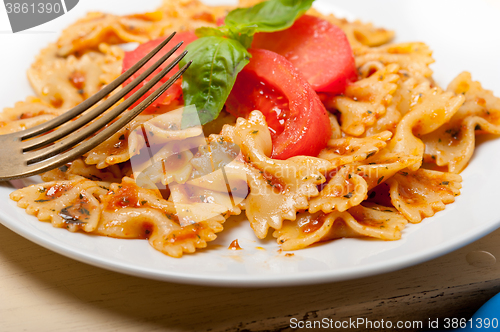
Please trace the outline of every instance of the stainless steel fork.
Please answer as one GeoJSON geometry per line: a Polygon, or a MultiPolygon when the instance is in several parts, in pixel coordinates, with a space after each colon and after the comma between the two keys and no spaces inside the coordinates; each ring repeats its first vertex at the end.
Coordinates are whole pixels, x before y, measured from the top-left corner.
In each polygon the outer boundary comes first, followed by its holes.
{"type": "Polygon", "coordinates": [[[31,128],[22,131],[4,135],[0,135],[0,181],[30,176],[59,167],[73,160],[89,151],[110,137],[133,119],[145,109],[173,84],[187,69],[192,62],[188,63],[159,88],[138,105],[113,122],[111,122],[131,106],[176,66],[187,53],[185,51],[135,93],[113,109],[104,113],[131,91],[163,63],[181,46],[182,42],[178,44],[133,81],[92,110],[84,113],[114,90],[143,66],[173,38],[175,32],[159,45],[136,64],[97,93],[72,109],[49,121],[31,128]],[[92,121],[102,114],[101,118],[92,121]]]}

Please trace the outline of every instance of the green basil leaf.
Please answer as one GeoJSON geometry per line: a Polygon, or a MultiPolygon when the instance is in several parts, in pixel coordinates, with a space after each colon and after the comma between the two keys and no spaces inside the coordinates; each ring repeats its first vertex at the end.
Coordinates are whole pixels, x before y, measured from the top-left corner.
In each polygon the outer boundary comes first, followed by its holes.
{"type": "Polygon", "coordinates": [[[311,7],[314,0],[270,0],[258,4],[252,7],[235,9],[229,13],[225,19],[225,24],[229,26],[248,25],[258,25],[256,32],[270,32],[283,30],[293,25],[294,21],[303,14],[311,7]]]}
{"type": "Polygon", "coordinates": [[[194,116],[198,116],[201,124],[205,124],[213,120],[218,116],[224,105],[234,84],[238,74],[249,61],[251,56],[244,46],[235,40],[217,36],[209,36],[197,40],[186,46],[189,53],[181,62],[180,67],[188,62],[193,61],[189,69],[184,73],[182,82],[183,96],[186,105],[195,105],[197,109],[197,114],[193,114],[188,112],[184,113],[181,124],[183,128],[189,127],[193,124],[194,116]]]}
{"type": "Polygon", "coordinates": [[[228,36],[233,39],[238,40],[244,47],[248,49],[252,45],[253,37],[257,31],[258,26],[255,24],[248,25],[246,24],[238,24],[240,25],[232,26],[234,25],[225,26],[222,28],[228,31],[228,36]]]}
{"type": "Polygon", "coordinates": [[[228,26],[224,25],[217,28],[206,27],[202,27],[195,30],[195,34],[200,38],[211,36],[225,37],[237,40],[246,48],[250,48],[253,38],[254,34],[256,33],[257,25],[251,25],[239,24],[235,26],[228,26]]]}
{"type": "Polygon", "coordinates": [[[220,28],[204,27],[200,27],[195,30],[195,33],[198,38],[201,38],[211,36],[225,37],[227,36],[220,28]]]}

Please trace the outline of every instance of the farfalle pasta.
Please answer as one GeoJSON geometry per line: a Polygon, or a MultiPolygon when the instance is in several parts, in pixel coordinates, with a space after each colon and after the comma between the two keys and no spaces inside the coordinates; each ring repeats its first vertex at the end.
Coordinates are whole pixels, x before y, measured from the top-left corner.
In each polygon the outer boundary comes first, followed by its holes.
{"type": "MultiPolygon", "coordinates": [[[[282,121],[281,117],[266,117],[258,105],[244,117],[237,118],[223,110],[217,119],[207,125],[183,125],[183,113],[192,106],[184,104],[182,97],[148,109],[115,134],[85,155],[64,166],[42,174],[42,183],[14,191],[10,197],[28,213],[59,228],[122,239],[147,239],[153,248],[172,257],[179,257],[207,247],[224,229],[224,222],[232,216],[244,213],[257,238],[264,239],[271,234],[283,250],[303,249],[313,244],[348,237],[368,237],[383,240],[399,240],[408,223],[418,223],[442,210],[460,194],[462,178],[459,174],[467,165],[474,152],[476,135],[488,133],[500,135],[500,99],[465,72],[457,76],[444,91],[432,79],[432,51],[423,42],[391,43],[395,33],[359,21],[351,22],[310,9],[307,14],[321,18],[339,27],[345,34],[354,54],[357,78],[348,83],[342,95],[318,92],[318,99],[329,112],[330,130],[326,145],[316,156],[299,155],[283,160],[272,158],[274,132],[270,123],[282,121]]],[[[194,0],[164,0],[162,5],[153,12],[122,16],[96,12],[88,14],[63,31],[60,38],[40,52],[27,74],[36,95],[5,109],[0,115],[0,135],[29,128],[54,118],[83,101],[120,75],[125,54],[120,44],[132,42],[142,43],[177,32],[190,31],[202,26],[216,28],[218,19],[227,15],[232,7],[211,7],[194,0]]],[[[242,0],[240,5],[254,5],[262,1],[242,0]]]]}

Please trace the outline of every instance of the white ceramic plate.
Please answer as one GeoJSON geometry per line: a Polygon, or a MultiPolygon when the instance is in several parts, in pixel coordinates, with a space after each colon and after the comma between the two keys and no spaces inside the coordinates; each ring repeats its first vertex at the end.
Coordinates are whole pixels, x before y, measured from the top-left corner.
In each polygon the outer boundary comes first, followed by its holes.
{"type": "MultiPolygon", "coordinates": [[[[462,174],[464,181],[461,195],[443,211],[417,225],[410,225],[404,230],[402,240],[392,242],[361,239],[342,239],[298,251],[291,258],[277,252],[278,247],[273,239],[257,240],[247,223],[232,221],[225,225],[226,229],[208,249],[175,260],[156,251],[145,240],[122,240],[71,233],[63,229],[56,229],[25,214],[8,196],[12,189],[0,186],[0,221],[10,229],[32,241],[61,254],[100,267],[133,275],[160,280],[207,285],[232,286],[269,286],[303,284],[344,280],[396,270],[437,257],[467,244],[485,235],[500,226],[500,212],[498,208],[500,181],[500,139],[485,141],[479,145],[469,166],[462,174]],[[227,248],[233,239],[237,239],[244,250],[232,251],[227,248]]],[[[399,41],[424,41],[434,50],[437,63],[433,66],[436,79],[443,87],[462,70],[469,70],[484,86],[500,95],[500,40],[497,34],[500,30],[499,10],[482,1],[397,1],[342,1],[318,0],[315,6],[323,11],[331,11],[349,18],[359,18],[397,31],[399,41]]],[[[121,0],[83,0],[69,13],[53,21],[24,33],[14,35],[8,32],[5,10],[0,13],[0,49],[0,107],[12,105],[32,93],[24,74],[37,52],[48,43],[55,40],[62,29],[89,10],[102,10],[120,14],[152,10],[160,1],[127,1],[126,7],[121,0]]],[[[214,0],[210,3],[222,3],[214,0]]]]}

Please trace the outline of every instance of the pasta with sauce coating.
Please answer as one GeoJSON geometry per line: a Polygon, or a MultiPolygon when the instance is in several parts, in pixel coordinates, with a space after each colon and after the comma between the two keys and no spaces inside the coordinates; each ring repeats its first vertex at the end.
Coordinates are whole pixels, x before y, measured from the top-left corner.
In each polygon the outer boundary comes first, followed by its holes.
{"type": "MultiPolygon", "coordinates": [[[[465,72],[456,77],[445,91],[435,84],[429,65],[434,62],[430,48],[422,42],[392,43],[394,32],[357,21],[351,22],[310,9],[308,14],[318,16],[340,27],[345,32],[354,54],[359,79],[349,84],[343,95],[321,94],[321,101],[330,112],[331,138],[317,157],[297,156],[284,160],[271,159],[272,139],[265,115],[257,109],[244,118],[236,119],[223,111],[221,116],[210,125],[184,128],[181,122],[183,99],[146,110],[121,130],[82,157],[62,167],[42,174],[43,183],[16,190],[10,196],[22,208],[39,219],[68,230],[125,239],[147,239],[153,248],[172,257],[179,257],[207,247],[224,229],[224,222],[232,216],[244,213],[257,238],[264,239],[270,232],[284,251],[301,249],[317,243],[347,237],[368,237],[385,240],[399,240],[407,223],[418,223],[442,210],[460,194],[462,177],[457,174],[465,168],[475,149],[475,135],[487,133],[500,134],[500,99],[465,72]],[[143,149],[151,144],[151,156],[143,154],[143,149]]],[[[54,118],[83,101],[120,75],[124,54],[120,44],[130,42],[143,43],[156,38],[204,26],[215,27],[217,18],[225,16],[233,7],[210,7],[196,0],[166,0],[153,12],[122,16],[93,12],[80,19],[63,31],[59,39],[42,50],[28,71],[28,76],[36,95],[0,112],[0,135],[22,130],[54,118]]],[[[252,5],[261,0],[241,0],[239,5],[252,5]]]]}

